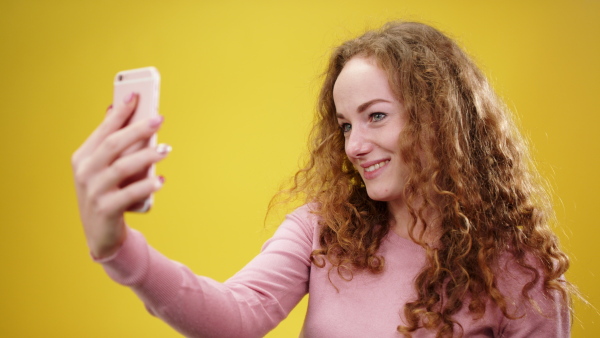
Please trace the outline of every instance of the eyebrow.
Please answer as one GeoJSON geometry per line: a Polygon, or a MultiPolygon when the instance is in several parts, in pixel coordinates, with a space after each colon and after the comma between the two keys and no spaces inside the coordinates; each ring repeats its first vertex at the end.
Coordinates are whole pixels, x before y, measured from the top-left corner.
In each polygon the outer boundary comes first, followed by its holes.
{"type": "MultiPolygon", "coordinates": [[[[366,110],[372,105],[376,103],[383,102],[391,103],[390,101],[383,99],[378,98],[366,102],[359,105],[358,110],[357,108],[358,113],[362,113],[366,110]]],[[[336,113],[336,117],[340,118],[344,118],[343,114],[339,113],[336,113]]]]}

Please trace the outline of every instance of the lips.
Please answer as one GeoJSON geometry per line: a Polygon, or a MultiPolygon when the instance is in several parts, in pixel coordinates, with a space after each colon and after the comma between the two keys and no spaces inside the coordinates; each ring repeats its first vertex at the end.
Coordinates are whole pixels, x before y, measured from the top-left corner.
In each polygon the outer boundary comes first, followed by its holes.
{"type": "Polygon", "coordinates": [[[385,160],[375,164],[368,166],[370,167],[365,168],[365,172],[372,172],[384,166],[388,163],[389,163],[389,160],[385,160]]]}
{"type": "Polygon", "coordinates": [[[380,160],[368,162],[361,164],[360,166],[364,168],[364,173],[363,175],[364,179],[371,179],[376,177],[390,161],[391,160],[387,159],[385,160],[380,160]]]}

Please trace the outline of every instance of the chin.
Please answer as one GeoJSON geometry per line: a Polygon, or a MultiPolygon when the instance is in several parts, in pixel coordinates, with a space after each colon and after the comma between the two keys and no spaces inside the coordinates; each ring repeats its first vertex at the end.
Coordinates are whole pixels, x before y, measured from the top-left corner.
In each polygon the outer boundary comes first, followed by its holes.
{"type": "Polygon", "coordinates": [[[387,202],[395,199],[395,198],[388,194],[386,194],[379,192],[371,192],[368,190],[367,189],[367,193],[370,199],[377,201],[387,202]]]}

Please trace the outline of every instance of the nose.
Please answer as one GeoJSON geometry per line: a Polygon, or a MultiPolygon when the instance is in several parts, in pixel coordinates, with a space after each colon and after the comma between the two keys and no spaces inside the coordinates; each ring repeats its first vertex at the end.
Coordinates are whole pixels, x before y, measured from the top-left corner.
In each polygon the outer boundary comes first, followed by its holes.
{"type": "Polygon", "coordinates": [[[369,132],[359,127],[353,127],[346,139],[345,146],[345,150],[348,157],[352,159],[357,159],[362,157],[369,153],[373,148],[373,144],[369,132]]]}

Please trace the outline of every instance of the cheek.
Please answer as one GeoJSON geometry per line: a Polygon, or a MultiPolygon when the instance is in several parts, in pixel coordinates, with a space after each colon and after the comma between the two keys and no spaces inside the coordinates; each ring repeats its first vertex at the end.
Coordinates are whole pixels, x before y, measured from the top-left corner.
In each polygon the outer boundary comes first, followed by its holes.
{"type": "Polygon", "coordinates": [[[346,138],[344,141],[344,155],[356,170],[356,166],[354,161],[353,161],[351,156],[349,155],[348,148],[348,143],[346,138]]]}
{"type": "Polygon", "coordinates": [[[396,132],[388,134],[388,138],[387,136],[384,142],[385,142],[386,147],[390,150],[394,152],[399,153],[400,149],[400,138],[401,132],[397,131],[396,132]]]}
{"type": "Polygon", "coordinates": [[[344,144],[344,154],[350,162],[354,165],[354,162],[349,150],[348,143],[347,139],[345,139],[344,144]]]}

